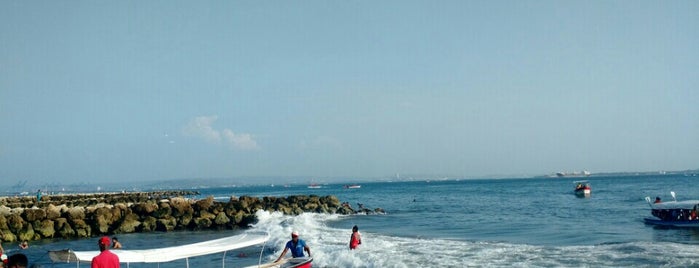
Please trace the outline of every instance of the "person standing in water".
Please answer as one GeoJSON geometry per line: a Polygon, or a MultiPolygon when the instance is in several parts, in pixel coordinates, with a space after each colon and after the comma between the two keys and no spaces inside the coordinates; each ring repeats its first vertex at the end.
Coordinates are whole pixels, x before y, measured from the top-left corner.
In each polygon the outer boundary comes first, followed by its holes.
{"type": "Polygon", "coordinates": [[[304,257],[304,249],[308,253],[308,257],[312,257],[311,256],[310,248],[306,245],[305,241],[299,238],[299,232],[293,231],[291,235],[292,239],[287,242],[283,251],[276,261],[274,262],[278,262],[284,257],[288,250],[291,250],[292,255],[294,258],[299,257],[304,257]]]}
{"type": "Polygon", "coordinates": [[[356,225],[352,227],[352,232],[349,244],[349,248],[352,250],[357,248],[361,243],[361,236],[359,232],[358,231],[358,226],[356,225]]]}
{"type": "Polygon", "coordinates": [[[112,243],[113,241],[112,248],[115,249],[120,249],[122,248],[122,244],[119,242],[117,237],[112,237],[112,243]]]}

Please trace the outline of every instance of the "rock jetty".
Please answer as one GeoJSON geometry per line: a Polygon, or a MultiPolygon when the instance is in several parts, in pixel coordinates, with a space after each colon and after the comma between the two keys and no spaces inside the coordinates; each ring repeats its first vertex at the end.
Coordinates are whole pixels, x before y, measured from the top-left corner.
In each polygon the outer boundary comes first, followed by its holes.
{"type": "Polygon", "coordinates": [[[200,194],[192,191],[169,191],[165,192],[108,193],[42,196],[39,202],[36,197],[0,197],[0,240],[7,242],[37,240],[47,238],[78,238],[125,233],[161,231],[166,232],[180,230],[215,230],[245,228],[256,221],[255,212],[259,210],[277,211],[290,215],[297,215],[306,212],[347,214],[364,213],[384,213],[381,208],[374,209],[362,208],[355,210],[345,202],[341,203],[336,196],[299,195],[284,197],[265,197],[261,198],[248,196],[232,197],[226,202],[215,201],[212,196],[202,199],[186,198],[200,194]]]}

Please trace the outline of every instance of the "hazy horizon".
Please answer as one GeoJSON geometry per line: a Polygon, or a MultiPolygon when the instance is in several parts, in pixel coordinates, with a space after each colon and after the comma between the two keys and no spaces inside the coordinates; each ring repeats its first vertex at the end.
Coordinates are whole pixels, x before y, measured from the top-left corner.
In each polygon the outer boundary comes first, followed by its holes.
{"type": "Polygon", "coordinates": [[[171,178],[301,177],[318,178],[373,178],[403,174],[430,174],[471,178],[494,176],[543,175],[563,171],[617,172],[696,169],[699,158],[699,21],[697,1],[654,2],[559,1],[376,1],[239,2],[137,1],[99,2],[1,1],[0,12],[0,180],[11,185],[25,180],[70,183],[150,182],[171,178]]]}

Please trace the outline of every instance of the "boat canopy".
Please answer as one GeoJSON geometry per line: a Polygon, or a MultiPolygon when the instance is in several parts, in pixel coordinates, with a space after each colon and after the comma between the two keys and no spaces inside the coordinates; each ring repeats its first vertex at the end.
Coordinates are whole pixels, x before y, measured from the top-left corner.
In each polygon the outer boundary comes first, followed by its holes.
{"type": "MultiPolygon", "coordinates": [[[[177,246],[151,249],[125,250],[120,249],[114,250],[109,250],[118,256],[121,263],[162,263],[182,259],[187,259],[193,257],[218,253],[265,243],[269,238],[269,234],[242,234],[196,243],[177,246]]],[[[65,250],[61,251],[52,251],[48,253],[53,262],[91,262],[92,258],[98,255],[101,251],[80,251],[65,250]]]]}
{"type": "Polygon", "coordinates": [[[699,200],[686,200],[684,201],[672,201],[652,204],[652,209],[686,209],[690,210],[695,208],[699,208],[699,200]]]}

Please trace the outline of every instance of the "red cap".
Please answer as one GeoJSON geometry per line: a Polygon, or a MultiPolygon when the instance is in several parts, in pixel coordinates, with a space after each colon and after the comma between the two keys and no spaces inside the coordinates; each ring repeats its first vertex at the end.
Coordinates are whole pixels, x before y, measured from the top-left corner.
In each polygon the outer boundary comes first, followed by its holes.
{"type": "Polygon", "coordinates": [[[105,236],[104,236],[99,239],[99,243],[103,245],[107,245],[107,246],[111,244],[111,241],[109,237],[105,236]]]}

